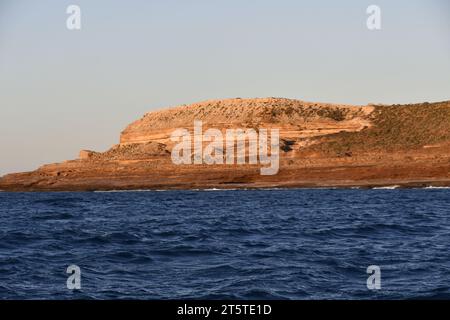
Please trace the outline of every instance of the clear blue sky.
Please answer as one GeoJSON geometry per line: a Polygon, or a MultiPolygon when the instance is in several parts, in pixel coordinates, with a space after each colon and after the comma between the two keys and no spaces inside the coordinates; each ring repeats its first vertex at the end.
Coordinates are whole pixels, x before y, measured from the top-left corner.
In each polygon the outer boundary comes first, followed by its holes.
{"type": "Polygon", "coordinates": [[[110,0],[0,0],[0,174],[33,169],[42,164],[76,158],[80,149],[104,150],[118,142],[120,131],[129,123],[152,109],[216,98],[274,96],[316,101],[364,104],[372,102],[393,103],[449,100],[450,96],[450,1],[444,0],[343,0],[288,1],[234,0],[124,1],[110,0]],[[80,5],[82,12],[82,28],[79,32],[66,30],[66,7],[71,4],[80,5]],[[366,8],[372,3],[382,8],[382,31],[369,31],[366,27],[366,8]]]}

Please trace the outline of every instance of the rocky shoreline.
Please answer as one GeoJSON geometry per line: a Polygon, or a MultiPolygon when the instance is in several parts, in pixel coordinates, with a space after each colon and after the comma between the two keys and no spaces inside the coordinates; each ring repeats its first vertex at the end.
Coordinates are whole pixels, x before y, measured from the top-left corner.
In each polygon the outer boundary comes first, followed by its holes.
{"type": "Polygon", "coordinates": [[[46,165],[32,172],[10,174],[0,178],[0,191],[81,191],[203,189],[311,188],[369,188],[392,187],[405,188],[450,187],[450,102],[427,103],[403,105],[378,105],[356,106],[316,103],[277,98],[216,100],[151,112],[128,126],[121,134],[120,143],[105,152],[82,150],[79,159],[46,165]],[[178,128],[184,128],[189,132],[194,132],[194,121],[202,121],[204,129],[217,129],[224,133],[226,129],[241,128],[253,128],[258,134],[260,129],[278,129],[280,137],[279,171],[275,174],[266,176],[260,174],[261,165],[246,164],[174,164],[170,155],[175,145],[170,134],[178,128]]]}

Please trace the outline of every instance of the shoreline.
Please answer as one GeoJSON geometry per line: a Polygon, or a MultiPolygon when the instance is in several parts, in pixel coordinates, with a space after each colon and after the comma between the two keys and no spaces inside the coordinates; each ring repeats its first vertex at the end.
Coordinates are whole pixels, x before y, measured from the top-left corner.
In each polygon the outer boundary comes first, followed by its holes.
{"type": "Polygon", "coordinates": [[[284,183],[268,185],[260,183],[260,185],[243,183],[241,184],[230,184],[226,186],[222,184],[217,184],[201,186],[160,186],[145,186],[133,188],[124,187],[120,188],[106,187],[95,188],[87,186],[83,187],[49,188],[33,188],[13,187],[5,189],[0,189],[0,192],[11,193],[31,193],[48,192],[52,193],[65,192],[96,192],[100,193],[117,192],[153,192],[176,191],[200,191],[204,192],[211,191],[245,191],[262,190],[266,191],[287,190],[299,189],[318,190],[389,190],[418,189],[450,189],[450,180],[427,180],[405,181],[394,181],[386,181],[359,183],[326,183],[322,184],[312,183],[284,183]]]}

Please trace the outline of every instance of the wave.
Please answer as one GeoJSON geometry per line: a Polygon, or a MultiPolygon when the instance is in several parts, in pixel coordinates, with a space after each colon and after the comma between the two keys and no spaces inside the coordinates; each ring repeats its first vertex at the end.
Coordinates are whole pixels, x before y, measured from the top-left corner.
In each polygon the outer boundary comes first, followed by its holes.
{"type": "Polygon", "coordinates": [[[392,185],[394,186],[389,186],[375,187],[372,189],[377,190],[383,190],[381,189],[391,190],[400,188],[400,186],[398,185],[392,185]]]}
{"type": "MultiPolygon", "coordinates": [[[[278,191],[301,190],[346,190],[344,189],[353,190],[394,190],[402,187],[399,185],[390,185],[386,186],[382,186],[378,187],[368,188],[362,186],[342,187],[296,187],[292,188],[286,187],[253,188],[209,188],[201,189],[203,188],[187,189],[144,189],[122,190],[98,190],[92,192],[96,193],[122,193],[145,192],[168,192],[181,191],[188,192],[186,191],[197,192],[205,192],[228,191],[278,191]]],[[[424,187],[415,187],[410,189],[450,189],[450,187],[440,186],[428,186],[424,187]]]]}
{"type": "Polygon", "coordinates": [[[450,189],[450,187],[432,186],[428,186],[424,188],[420,188],[423,189],[450,189]]]}

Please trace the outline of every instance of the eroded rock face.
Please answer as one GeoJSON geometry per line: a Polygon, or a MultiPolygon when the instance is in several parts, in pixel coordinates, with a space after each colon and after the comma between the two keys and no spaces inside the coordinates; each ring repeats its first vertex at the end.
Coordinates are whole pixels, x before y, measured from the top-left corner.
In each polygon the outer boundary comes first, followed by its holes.
{"type": "Polygon", "coordinates": [[[335,133],[342,131],[358,131],[371,125],[369,118],[370,113],[374,110],[374,106],[357,106],[330,104],[312,103],[296,100],[276,98],[265,98],[261,99],[238,99],[216,100],[207,101],[187,106],[180,106],[165,110],[147,113],[144,117],[130,124],[121,134],[120,143],[124,144],[154,141],[170,145],[170,135],[175,128],[187,128],[192,130],[195,120],[201,120],[205,129],[216,128],[224,130],[228,128],[279,128],[281,136],[295,139],[311,137],[335,133]]]}
{"type": "Polygon", "coordinates": [[[166,145],[164,144],[152,141],[146,141],[148,142],[137,143],[119,144],[114,146],[106,152],[100,153],[95,153],[91,155],[88,159],[93,161],[97,161],[136,160],[144,160],[155,157],[162,156],[166,156],[171,153],[166,149],[166,145]]]}
{"type": "Polygon", "coordinates": [[[81,150],[79,153],[79,159],[82,160],[88,160],[92,158],[96,153],[96,152],[89,150],[81,150]]]}
{"type": "Polygon", "coordinates": [[[419,186],[432,185],[450,185],[450,102],[386,106],[377,105],[359,106],[313,103],[281,98],[238,99],[214,100],[147,113],[144,117],[132,123],[122,132],[119,143],[106,152],[82,150],[78,159],[44,166],[35,171],[8,175],[0,179],[0,189],[15,191],[54,190],[166,189],[172,188],[303,187],[336,186],[341,187],[387,185],[419,186]],[[176,128],[185,128],[193,132],[194,121],[202,121],[204,130],[214,128],[224,132],[228,129],[237,128],[269,129],[276,128],[280,130],[280,171],[274,176],[260,176],[260,165],[174,165],[171,160],[171,151],[175,143],[169,137],[176,128]]]}

